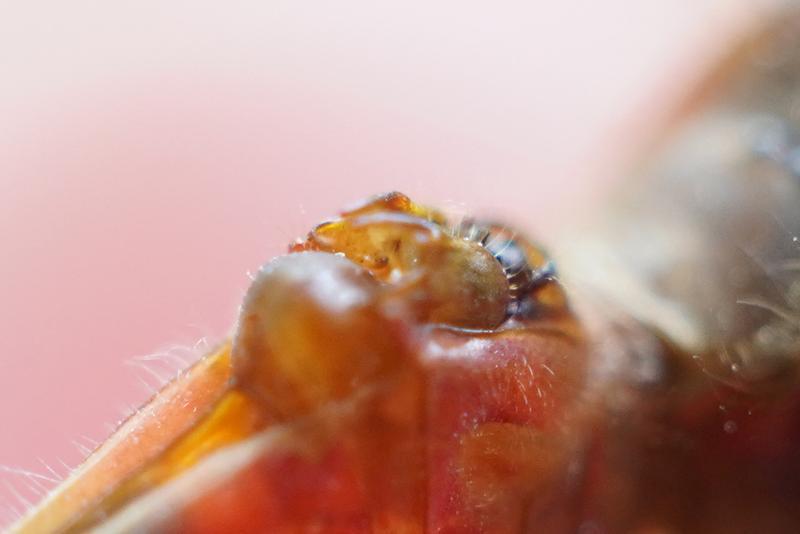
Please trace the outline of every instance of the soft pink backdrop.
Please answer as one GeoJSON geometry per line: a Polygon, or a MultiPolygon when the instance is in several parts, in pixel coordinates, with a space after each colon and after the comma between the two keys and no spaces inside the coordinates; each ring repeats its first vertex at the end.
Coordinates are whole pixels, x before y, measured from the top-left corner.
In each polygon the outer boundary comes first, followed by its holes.
{"type": "MultiPolygon", "coordinates": [[[[82,457],[78,447],[103,438],[128,405],[137,405],[149,395],[139,379],[155,385],[155,377],[126,362],[174,345],[221,338],[233,322],[248,275],[322,217],[363,196],[397,188],[425,202],[495,213],[517,222],[546,241],[550,230],[592,203],[642,138],[638,134],[657,124],[741,17],[726,0],[608,0],[600,2],[398,2],[392,7],[371,1],[306,4],[299,2],[21,2],[5,6],[0,17],[0,439],[0,465],[45,472],[38,457],[63,473],[60,459],[73,466],[82,457]]],[[[18,475],[0,472],[0,480],[31,501],[35,494],[18,475]]],[[[0,492],[21,508],[11,489],[0,485],[0,492]]]]}

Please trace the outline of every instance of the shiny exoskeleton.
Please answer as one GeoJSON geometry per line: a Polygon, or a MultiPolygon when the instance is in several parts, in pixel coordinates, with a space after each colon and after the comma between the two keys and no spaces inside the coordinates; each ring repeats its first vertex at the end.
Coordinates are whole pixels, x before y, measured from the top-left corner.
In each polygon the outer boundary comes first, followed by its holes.
{"type": "Polygon", "coordinates": [[[234,337],[173,382],[94,453],[72,478],[14,528],[21,532],[257,532],[799,532],[800,523],[800,96],[800,14],[792,12],[743,43],[711,77],[692,113],[679,120],[607,211],[559,245],[554,258],[505,225],[477,220],[452,221],[396,192],[374,198],[320,225],[259,271],[243,302],[234,337]]]}

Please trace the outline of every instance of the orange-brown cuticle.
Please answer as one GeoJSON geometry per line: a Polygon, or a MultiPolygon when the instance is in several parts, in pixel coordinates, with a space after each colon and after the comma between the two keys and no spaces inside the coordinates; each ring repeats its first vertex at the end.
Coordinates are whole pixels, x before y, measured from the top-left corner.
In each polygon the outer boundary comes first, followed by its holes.
{"type": "Polygon", "coordinates": [[[301,416],[329,402],[347,398],[357,390],[389,374],[401,357],[403,342],[396,333],[397,329],[384,315],[379,305],[380,284],[366,271],[344,257],[318,252],[305,252],[278,258],[262,269],[247,294],[241,312],[232,354],[236,386],[257,397],[266,409],[279,419],[301,416]]]}

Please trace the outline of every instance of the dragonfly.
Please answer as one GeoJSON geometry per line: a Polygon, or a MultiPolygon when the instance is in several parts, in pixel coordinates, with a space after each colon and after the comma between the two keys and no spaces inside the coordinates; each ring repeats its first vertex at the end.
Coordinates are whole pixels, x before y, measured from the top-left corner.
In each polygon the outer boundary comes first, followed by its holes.
{"type": "Polygon", "coordinates": [[[11,532],[329,532],[454,533],[582,532],[800,532],[800,120],[797,95],[800,84],[800,12],[791,11],[746,38],[717,67],[602,217],[564,239],[556,255],[499,221],[450,217],[396,192],[373,197],[318,225],[257,272],[240,308],[234,334],[166,386],[89,456],[83,465],[14,526],[11,532]]]}

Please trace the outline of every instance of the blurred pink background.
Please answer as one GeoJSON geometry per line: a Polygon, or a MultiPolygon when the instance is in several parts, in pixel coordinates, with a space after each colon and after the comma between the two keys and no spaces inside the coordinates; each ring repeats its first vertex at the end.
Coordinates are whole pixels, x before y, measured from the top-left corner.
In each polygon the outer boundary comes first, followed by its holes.
{"type": "MultiPolygon", "coordinates": [[[[22,2],[5,6],[0,22],[0,246],[0,465],[47,473],[39,458],[61,473],[82,458],[81,448],[103,439],[127,407],[139,404],[149,395],[141,380],[155,386],[158,379],[130,362],[171,346],[221,339],[234,322],[238,303],[252,272],[323,217],[364,196],[397,188],[423,202],[493,213],[516,222],[546,242],[559,225],[593,204],[650,130],[660,122],[716,50],[747,17],[729,0],[607,0],[525,3],[403,2],[391,7],[368,1],[304,5],[298,2],[22,2]]],[[[19,475],[0,471],[0,495],[21,511],[19,497],[34,501],[36,492],[19,475]]],[[[163,360],[153,368],[165,376],[171,363],[163,360]]]]}

